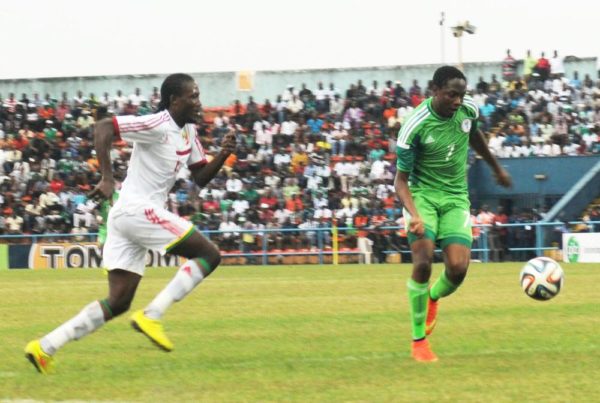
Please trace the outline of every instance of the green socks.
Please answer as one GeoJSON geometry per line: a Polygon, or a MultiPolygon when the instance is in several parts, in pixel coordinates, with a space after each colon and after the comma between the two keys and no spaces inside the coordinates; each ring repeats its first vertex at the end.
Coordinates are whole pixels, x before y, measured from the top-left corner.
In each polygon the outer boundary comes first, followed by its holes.
{"type": "Polygon", "coordinates": [[[440,298],[445,297],[453,293],[461,284],[455,284],[450,281],[447,276],[445,269],[440,276],[435,282],[432,287],[430,291],[430,295],[433,300],[437,300],[440,298]]]}
{"type": "Polygon", "coordinates": [[[427,308],[428,294],[428,282],[424,283],[419,283],[410,278],[407,283],[412,327],[412,334],[413,340],[417,340],[425,338],[425,324],[427,308]]]}

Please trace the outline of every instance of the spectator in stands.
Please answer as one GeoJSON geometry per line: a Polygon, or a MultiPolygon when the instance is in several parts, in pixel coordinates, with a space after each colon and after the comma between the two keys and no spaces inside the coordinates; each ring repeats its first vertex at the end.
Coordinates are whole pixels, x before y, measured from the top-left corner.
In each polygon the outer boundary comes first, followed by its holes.
{"type": "Polygon", "coordinates": [[[530,50],[528,48],[526,55],[526,56],[523,62],[523,72],[524,78],[526,82],[529,82],[531,78],[535,68],[537,61],[532,55],[530,50]]]}
{"type": "MultiPolygon", "coordinates": [[[[226,173],[243,173],[244,183],[240,198],[252,202],[243,195],[248,189],[256,192],[254,204],[258,204],[266,186],[270,186],[275,197],[282,197],[285,179],[297,174],[302,196],[312,208],[313,200],[321,199],[321,194],[312,194],[313,190],[328,190],[333,195],[342,189],[342,179],[334,167],[348,155],[359,155],[367,158],[363,161],[352,161],[350,166],[359,173],[354,181],[344,180],[346,191],[369,202],[369,197],[357,195],[380,194],[378,179],[388,177],[393,166],[382,156],[395,149],[395,136],[416,102],[413,98],[419,86],[415,79],[406,93],[401,83],[389,79],[381,89],[375,79],[367,91],[358,79],[350,87],[347,98],[331,83],[327,89],[320,81],[312,92],[305,84],[298,93],[291,87],[285,92],[289,94],[288,102],[295,94],[304,104],[295,115],[286,112],[287,103],[281,97],[271,105],[258,105],[252,101],[237,110],[221,108],[214,113],[214,122],[200,139],[210,152],[216,153],[218,141],[228,129],[237,128],[240,147],[240,157],[227,162],[226,173]],[[361,121],[351,123],[348,112],[353,106],[362,117],[361,121]],[[305,164],[291,163],[303,153],[298,152],[300,145],[306,150],[305,164]],[[258,111],[250,118],[253,109],[258,111]]],[[[600,152],[596,125],[600,123],[600,87],[588,76],[581,81],[575,72],[572,79],[553,79],[545,82],[524,67],[528,87],[516,76],[505,88],[493,77],[490,84],[481,77],[473,98],[480,110],[490,149],[499,157],[578,155],[600,152]]],[[[90,105],[91,100],[78,93],[83,103],[71,111],[71,101],[65,92],[56,102],[50,93],[41,100],[39,94],[23,94],[10,116],[3,105],[0,110],[0,167],[11,172],[18,166],[17,172],[2,179],[2,187],[45,195],[53,179],[60,178],[65,187],[56,194],[60,205],[73,204],[67,208],[72,215],[78,204],[69,200],[96,181],[97,161],[91,154],[89,148],[90,134],[76,124],[86,110],[94,117],[99,107],[105,107],[109,113],[121,114],[129,100],[119,91],[113,100],[106,94],[94,105],[90,105]],[[10,144],[20,154],[13,156],[10,144]]],[[[188,202],[206,194],[206,189],[180,188],[172,194],[175,210],[189,211],[188,202]]],[[[215,202],[225,198],[226,214],[231,214],[236,199],[222,196],[229,178],[224,176],[211,189],[215,202]]],[[[113,152],[113,161],[124,173],[131,150],[125,147],[113,152]]],[[[218,227],[221,217],[208,216],[206,226],[218,227]]],[[[148,108],[160,101],[155,87],[148,108]]],[[[30,232],[32,224],[26,220],[22,231],[30,232]]],[[[259,208],[262,215],[268,216],[270,211],[259,208]]],[[[315,212],[306,210],[306,217],[313,217],[315,212]]],[[[136,112],[144,113],[141,102],[136,112]]],[[[250,222],[256,219],[250,215],[245,218],[250,222]]]]}
{"type": "Polygon", "coordinates": [[[490,84],[489,82],[488,88],[488,92],[494,95],[494,96],[498,96],[499,95],[502,88],[502,87],[501,83],[497,80],[497,78],[496,74],[492,74],[490,84]]]}
{"type": "Polygon", "coordinates": [[[16,211],[13,211],[11,215],[6,219],[5,225],[7,229],[7,234],[12,235],[18,235],[23,233],[23,227],[24,221],[22,217],[18,215],[16,211]]]}
{"type": "Polygon", "coordinates": [[[494,261],[499,261],[499,257],[500,249],[499,244],[498,233],[494,227],[496,222],[496,218],[487,205],[483,205],[479,212],[477,216],[477,222],[482,225],[482,232],[487,235],[488,247],[491,252],[490,260],[494,261]]]}
{"type": "Polygon", "coordinates": [[[9,114],[15,114],[16,112],[17,106],[19,102],[16,99],[14,93],[10,92],[8,98],[4,100],[3,106],[9,114]]]}
{"type": "Polygon", "coordinates": [[[509,82],[513,81],[516,77],[516,60],[512,57],[510,49],[506,49],[506,56],[503,60],[502,65],[502,77],[505,82],[509,82]]]}
{"type": "Polygon", "coordinates": [[[232,173],[230,178],[227,179],[226,184],[226,188],[227,192],[231,193],[235,193],[237,194],[241,192],[243,187],[243,185],[238,173],[233,172],[235,173],[232,173]]]}
{"type": "Polygon", "coordinates": [[[348,132],[345,127],[346,125],[339,121],[334,123],[333,131],[332,129],[327,136],[328,140],[327,140],[331,147],[332,154],[344,156],[346,152],[346,147],[349,137],[348,132]]]}
{"type": "Polygon", "coordinates": [[[553,77],[560,78],[564,76],[565,72],[563,61],[563,58],[558,55],[558,51],[554,50],[552,58],[549,60],[550,66],[550,71],[553,77]]]}
{"type": "Polygon", "coordinates": [[[292,95],[286,106],[287,111],[293,116],[294,116],[298,115],[303,108],[304,106],[304,102],[296,95],[292,95]]]}
{"type": "Polygon", "coordinates": [[[90,111],[86,109],[87,110],[82,110],[81,115],[77,120],[76,124],[79,129],[84,130],[88,130],[94,125],[95,121],[93,117],[92,118],[91,113],[90,111]]]}
{"type": "Polygon", "coordinates": [[[292,100],[293,96],[298,96],[298,92],[299,91],[295,90],[294,85],[290,84],[289,83],[281,96],[282,101],[286,102],[286,103],[292,100]]]}
{"type": "Polygon", "coordinates": [[[142,101],[147,101],[147,100],[141,93],[141,89],[136,87],[134,93],[129,95],[128,100],[135,109],[136,110],[141,105],[142,101]]]}
{"type": "Polygon", "coordinates": [[[295,147],[292,153],[292,157],[290,162],[290,166],[292,173],[298,175],[302,175],[306,166],[308,165],[309,159],[308,155],[306,151],[306,147],[302,144],[295,147]]]}
{"type": "Polygon", "coordinates": [[[545,59],[545,53],[541,51],[541,55],[536,64],[534,69],[535,73],[537,73],[538,76],[541,81],[546,81],[550,76],[551,67],[550,62],[546,57],[545,59]]]}
{"type": "Polygon", "coordinates": [[[486,82],[482,76],[480,76],[476,87],[477,91],[487,94],[489,90],[489,83],[486,82]]]}
{"type": "Polygon", "coordinates": [[[77,242],[84,242],[88,240],[86,235],[88,234],[88,231],[86,227],[81,227],[79,223],[75,223],[70,233],[74,235],[73,239],[77,242]]]}
{"type": "Polygon", "coordinates": [[[3,170],[6,175],[10,174],[13,170],[15,163],[22,161],[22,152],[17,149],[14,142],[9,142],[5,147],[5,153],[4,157],[3,170]]]}
{"type": "MultiPolygon", "coordinates": [[[[472,250],[481,249],[480,239],[482,230],[481,226],[481,222],[479,220],[475,209],[471,207],[470,212],[470,220],[472,227],[472,238],[473,236],[472,250]]],[[[478,251],[473,251],[472,255],[480,260],[481,253],[478,251]]]]}

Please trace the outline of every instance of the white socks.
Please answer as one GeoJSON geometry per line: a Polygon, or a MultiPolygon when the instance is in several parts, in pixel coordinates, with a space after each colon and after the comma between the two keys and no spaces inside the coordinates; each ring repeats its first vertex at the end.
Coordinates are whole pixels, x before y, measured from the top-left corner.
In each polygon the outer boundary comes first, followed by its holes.
{"type": "Polygon", "coordinates": [[[83,308],[81,312],[71,319],[63,324],[41,339],[41,347],[47,354],[52,355],[69,341],[77,340],[101,327],[105,323],[103,310],[99,301],[94,301],[83,308]]]}
{"type": "MultiPolygon", "coordinates": [[[[194,289],[205,277],[205,273],[210,273],[211,267],[201,267],[195,259],[191,259],[184,263],[170,282],[155,298],[146,308],[144,312],[148,318],[157,320],[161,318],[169,306],[182,299],[194,289]]],[[[204,259],[198,259],[203,266],[209,266],[204,259]]]]}
{"type": "MultiPolygon", "coordinates": [[[[189,260],[183,264],[170,282],[145,309],[145,315],[151,319],[160,319],[170,305],[182,299],[194,289],[213,269],[203,258],[189,260]]],[[[47,354],[52,355],[69,341],[77,340],[91,333],[102,326],[105,322],[102,306],[99,301],[94,301],[86,306],[75,316],[42,338],[40,342],[42,348],[47,354]]]]}

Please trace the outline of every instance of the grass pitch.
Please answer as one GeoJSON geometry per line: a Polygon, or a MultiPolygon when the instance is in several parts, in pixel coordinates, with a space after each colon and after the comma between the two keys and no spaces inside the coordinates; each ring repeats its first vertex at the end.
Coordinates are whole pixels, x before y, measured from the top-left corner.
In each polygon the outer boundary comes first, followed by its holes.
{"type": "MultiPolygon", "coordinates": [[[[164,402],[197,401],[325,401],[410,401],[595,401],[600,395],[599,300],[600,266],[565,264],[565,287],[556,299],[546,302],[531,301],[521,290],[517,279],[521,264],[473,264],[466,282],[456,294],[441,301],[438,325],[430,340],[441,361],[431,364],[415,363],[410,357],[410,332],[405,283],[411,269],[408,264],[363,266],[221,267],[185,300],[173,306],[165,316],[165,328],[176,347],[171,354],[156,349],[146,338],[130,329],[126,314],[81,341],[70,343],[57,354],[57,373],[41,377],[23,356],[25,342],[41,336],[78,312],[86,303],[105,296],[107,280],[100,270],[0,271],[0,400],[44,400],[145,401],[164,402]]],[[[143,307],[173,277],[174,269],[148,269],[131,309],[143,307]]],[[[435,265],[435,277],[442,267],[435,265]]]]}

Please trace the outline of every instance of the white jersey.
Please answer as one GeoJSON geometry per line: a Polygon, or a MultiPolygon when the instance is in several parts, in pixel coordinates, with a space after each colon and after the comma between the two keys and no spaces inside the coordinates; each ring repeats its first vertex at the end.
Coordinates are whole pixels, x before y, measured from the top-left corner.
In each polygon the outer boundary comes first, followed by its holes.
{"type": "Polygon", "coordinates": [[[133,150],[130,160],[126,178],[122,185],[119,198],[115,206],[123,208],[141,203],[150,203],[160,207],[164,207],[168,197],[168,193],[176,181],[177,174],[183,165],[192,168],[196,166],[201,166],[207,163],[206,155],[199,141],[194,124],[186,124],[183,128],[179,127],[171,117],[167,110],[144,116],[116,116],[112,118],[116,136],[128,142],[133,143],[133,150]]]}

